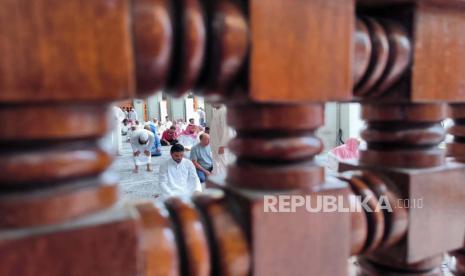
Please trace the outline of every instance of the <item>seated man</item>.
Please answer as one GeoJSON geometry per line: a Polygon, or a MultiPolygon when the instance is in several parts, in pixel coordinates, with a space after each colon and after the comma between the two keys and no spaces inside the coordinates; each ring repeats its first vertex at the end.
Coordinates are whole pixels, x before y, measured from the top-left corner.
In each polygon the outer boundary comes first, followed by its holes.
{"type": "Polygon", "coordinates": [[[190,157],[197,171],[197,174],[199,178],[200,182],[204,183],[207,176],[211,175],[213,168],[212,154],[210,146],[210,136],[205,133],[200,135],[200,142],[191,149],[190,157]]]}
{"type": "Polygon", "coordinates": [[[161,164],[159,174],[159,183],[162,197],[165,198],[172,196],[184,196],[182,195],[190,196],[195,192],[201,192],[201,185],[196,173],[195,167],[192,162],[184,158],[184,147],[180,144],[176,144],[171,147],[170,153],[172,157],[161,164]]]}
{"type": "Polygon", "coordinates": [[[186,128],[186,132],[190,133],[194,133],[197,134],[202,131],[204,131],[204,128],[201,126],[195,124],[195,119],[191,118],[190,120],[189,118],[189,123],[186,128]]]}
{"type": "Polygon", "coordinates": [[[147,165],[147,171],[152,171],[151,166],[151,153],[150,151],[153,146],[155,139],[154,135],[149,131],[145,129],[141,129],[139,130],[135,130],[132,134],[130,141],[133,150],[134,162],[135,164],[134,173],[138,173],[138,166],[143,165],[147,165]]]}
{"type": "Polygon", "coordinates": [[[178,143],[176,132],[176,128],[175,126],[171,126],[171,127],[163,132],[161,140],[161,145],[165,146],[172,145],[178,143]]]}

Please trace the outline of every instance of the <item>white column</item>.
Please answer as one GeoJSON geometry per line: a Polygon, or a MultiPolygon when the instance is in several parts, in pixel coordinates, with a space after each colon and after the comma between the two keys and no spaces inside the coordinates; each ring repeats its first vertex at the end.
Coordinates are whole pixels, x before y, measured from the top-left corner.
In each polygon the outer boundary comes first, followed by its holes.
{"type": "Polygon", "coordinates": [[[185,104],[184,99],[183,97],[179,98],[168,97],[169,107],[169,116],[171,120],[177,120],[181,119],[186,120],[185,116],[185,104]]]}
{"type": "Polygon", "coordinates": [[[149,119],[152,120],[153,118],[157,118],[159,120],[161,119],[160,110],[160,103],[162,99],[162,97],[161,93],[158,93],[154,95],[147,98],[147,110],[149,119]]]}

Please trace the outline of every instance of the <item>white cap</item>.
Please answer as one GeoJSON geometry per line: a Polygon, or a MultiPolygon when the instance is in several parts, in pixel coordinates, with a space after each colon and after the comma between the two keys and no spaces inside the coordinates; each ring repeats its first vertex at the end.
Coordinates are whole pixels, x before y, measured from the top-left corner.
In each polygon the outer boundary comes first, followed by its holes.
{"type": "Polygon", "coordinates": [[[144,131],[140,131],[139,136],[139,140],[142,142],[147,142],[149,139],[149,134],[147,130],[142,130],[144,131]]]}

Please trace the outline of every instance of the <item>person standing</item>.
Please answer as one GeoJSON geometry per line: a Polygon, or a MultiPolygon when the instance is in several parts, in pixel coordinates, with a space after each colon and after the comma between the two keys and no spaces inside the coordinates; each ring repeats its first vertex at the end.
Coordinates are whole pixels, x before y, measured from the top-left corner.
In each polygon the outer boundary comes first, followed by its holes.
{"type": "Polygon", "coordinates": [[[184,158],[184,147],[180,144],[174,144],[170,150],[171,158],[170,158],[161,164],[159,174],[159,182],[162,198],[166,198],[172,196],[191,196],[193,193],[202,191],[201,185],[197,175],[196,170],[192,162],[184,158]]]}
{"type": "Polygon", "coordinates": [[[135,168],[134,169],[134,173],[138,173],[138,167],[141,165],[147,165],[147,171],[152,171],[151,166],[151,149],[155,141],[154,135],[149,131],[145,129],[138,129],[140,130],[135,130],[132,134],[130,142],[132,147],[134,159],[135,168]]]}
{"type": "Polygon", "coordinates": [[[125,115],[123,111],[119,107],[115,106],[113,106],[113,129],[111,137],[113,147],[115,150],[117,155],[121,156],[122,154],[122,123],[125,118],[125,115]]]}
{"type": "Polygon", "coordinates": [[[230,140],[234,135],[234,131],[227,125],[227,110],[225,106],[217,104],[218,105],[213,105],[212,116],[210,132],[211,138],[211,142],[212,156],[214,164],[213,169],[213,174],[217,175],[220,174],[226,174],[226,168],[228,164],[232,162],[233,157],[227,148],[227,146],[230,140]]]}
{"type": "Polygon", "coordinates": [[[165,116],[165,121],[164,123],[166,128],[170,128],[171,127],[173,123],[170,121],[169,116],[165,116]]]}
{"type": "Polygon", "coordinates": [[[135,108],[131,108],[131,109],[128,114],[128,118],[131,122],[132,123],[136,122],[138,120],[138,116],[134,109],[135,108]]]}
{"type": "Polygon", "coordinates": [[[196,169],[200,182],[204,183],[207,177],[207,176],[211,175],[213,169],[213,165],[212,154],[210,146],[210,136],[205,133],[200,135],[200,142],[191,149],[190,157],[196,169]]]}

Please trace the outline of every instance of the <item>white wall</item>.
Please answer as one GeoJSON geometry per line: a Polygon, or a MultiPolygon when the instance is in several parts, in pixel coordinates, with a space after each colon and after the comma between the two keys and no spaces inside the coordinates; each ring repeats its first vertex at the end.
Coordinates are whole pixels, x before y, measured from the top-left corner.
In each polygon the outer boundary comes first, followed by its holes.
{"type": "Polygon", "coordinates": [[[346,103],[341,105],[341,118],[340,116],[341,124],[341,128],[343,131],[343,142],[349,138],[356,138],[360,139],[360,131],[364,128],[365,124],[361,119],[361,106],[357,103],[346,103]]]}
{"type": "Polygon", "coordinates": [[[144,101],[139,99],[134,99],[133,102],[134,108],[138,116],[139,123],[144,121],[144,101]]]}
{"type": "Polygon", "coordinates": [[[168,97],[169,107],[169,116],[171,120],[180,120],[178,119],[186,120],[185,114],[185,110],[184,97],[178,98],[168,97]]]}
{"type": "Polygon", "coordinates": [[[151,121],[153,118],[157,118],[159,120],[161,119],[160,110],[160,101],[162,100],[162,96],[161,93],[158,93],[154,95],[147,98],[147,109],[148,117],[151,121]]]}
{"type": "Polygon", "coordinates": [[[342,104],[332,103],[325,103],[325,125],[317,131],[317,136],[323,140],[325,147],[325,151],[329,150],[339,145],[338,130],[342,129],[342,141],[345,141],[349,138],[356,138],[360,139],[360,133],[365,125],[360,116],[361,108],[359,104],[355,103],[346,103],[342,104]]]}
{"type": "Polygon", "coordinates": [[[325,151],[326,151],[337,146],[337,131],[338,127],[337,108],[337,103],[325,103],[325,122],[323,126],[317,130],[316,134],[323,142],[325,146],[325,151]]]}

